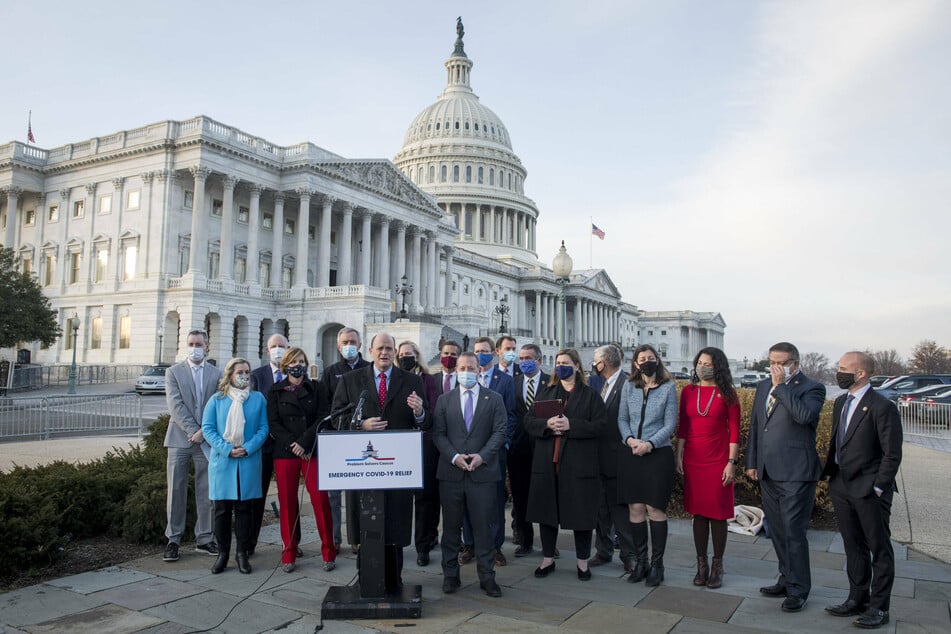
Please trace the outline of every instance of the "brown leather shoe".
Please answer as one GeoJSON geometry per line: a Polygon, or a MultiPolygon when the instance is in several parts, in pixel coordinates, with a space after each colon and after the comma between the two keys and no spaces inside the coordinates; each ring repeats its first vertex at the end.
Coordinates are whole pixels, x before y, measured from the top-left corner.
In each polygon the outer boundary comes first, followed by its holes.
{"type": "Polygon", "coordinates": [[[494,556],[494,562],[496,567],[507,566],[507,560],[505,556],[500,549],[496,549],[494,556]]]}
{"type": "Polygon", "coordinates": [[[722,586],[722,579],[724,571],[723,568],[723,562],[722,558],[713,558],[708,580],[706,584],[707,588],[715,589],[722,586]]]}
{"type": "Polygon", "coordinates": [[[703,586],[707,585],[709,574],[710,572],[707,559],[704,555],[703,557],[697,556],[697,572],[692,583],[696,586],[703,586]]]}

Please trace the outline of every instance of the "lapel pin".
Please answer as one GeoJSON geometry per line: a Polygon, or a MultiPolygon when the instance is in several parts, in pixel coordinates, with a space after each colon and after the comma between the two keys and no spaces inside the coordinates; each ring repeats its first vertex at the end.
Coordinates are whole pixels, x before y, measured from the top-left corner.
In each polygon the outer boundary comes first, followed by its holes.
{"type": "Polygon", "coordinates": [[[866,406],[864,407],[863,408],[863,412],[866,411],[868,411],[868,407],[866,406]]]}

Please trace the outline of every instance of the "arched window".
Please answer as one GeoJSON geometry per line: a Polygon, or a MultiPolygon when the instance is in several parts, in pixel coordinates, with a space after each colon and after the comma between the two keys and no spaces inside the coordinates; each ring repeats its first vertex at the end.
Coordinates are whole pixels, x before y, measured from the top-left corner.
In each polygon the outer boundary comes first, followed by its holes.
{"type": "Polygon", "coordinates": [[[475,131],[479,131],[479,124],[477,123],[475,123],[474,126],[475,131]]]}
{"type": "Polygon", "coordinates": [[[504,170],[499,170],[499,188],[504,187],[505,178],[505,174],[504,170]]]}
{"type": "Polygon", "coordinates": [[[494,168],[490,168],[489,173],[489,182],[490,186],[494,186],[495,180],[495,173],[494,168]]]}
{"type": "Polygon", "coordinates": [[[465,178],[466,183],[471,183],[472,181],[472,167],[467,165],[466,168],[466,180],[465,178]]]}
{"type": "Polygon", "coordinates": [[[419,166],[417,170],[417,178],[416,180],[417,184],[421,184],[423,181],[423,170],[422,166],[419,166]]]}
{"type": "Polygon", "coordinates": [[[478,183],[481,184],[483,183],[484,168],[480,166],[477,173],[478,183]]]}
{"type": "Polygon", "coordinates": [[[468,120],[466,120],[464,126],[465,130],[469,130],[470,128],[470,124],[468,120]]]}
{"type": "Polygon", "coordinates": [[[435,181],[435,166],[430,164],[429,168],[429,172],[428,183],[434,183],[435,181]]]}
{"type": "Polygon", "coordinates": [[[436,129],[437,131],[440,130],[440,124],[438,121],[436,124],[436,129]]]}
{"type": "Polygon", "coordinates": [[[441,168],[440,182],[446,182],[447,180],[448,169],[446,165],[442,165],[441,168]]]}
{"type": "Polygon", "coordinates": [[[458,165],[454,165],[456,166],[453,166],[453,182],[459,182],[460,178],[460,170],[458,165]]]}
{"type": "Polygon", "coordinates": [[[456,130],[459,130],[460,128],[459,122],[457,119],[454,126],[456,130]]]}

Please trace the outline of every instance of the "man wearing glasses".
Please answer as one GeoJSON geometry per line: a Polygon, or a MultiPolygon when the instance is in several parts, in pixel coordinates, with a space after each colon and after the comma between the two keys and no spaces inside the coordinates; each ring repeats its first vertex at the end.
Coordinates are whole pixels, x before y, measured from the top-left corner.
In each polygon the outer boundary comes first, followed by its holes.
{"type": "Polygon", "coordinates": [[[804,375],[800,369],[798,349],[792,343],[780,342],[769,348],[770,376],[758,384],[750,420],[750,427],[746,457],[747,477],[760,482],[762,503],[770,536],[777,556],[780,576],[776,584],[759,588],[765,596],[784,597],[782,611],[795,612],[802,610],[810,591],[811,583],[807,530],[813,506],[817,482],[821,471],[816,445],[816,430],[826,394],[824,385],[804,375]]]}

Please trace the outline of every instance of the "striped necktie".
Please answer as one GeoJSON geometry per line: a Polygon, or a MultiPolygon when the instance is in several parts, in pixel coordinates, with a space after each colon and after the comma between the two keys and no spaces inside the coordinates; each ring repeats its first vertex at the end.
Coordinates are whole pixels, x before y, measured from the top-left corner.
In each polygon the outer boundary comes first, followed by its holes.
{"type": "Polygon", "coordinates": [[[768,396],[766,412],[767,418],[771,415],[775,408],[777,400],[773,395],[772,389],[768,396]]]}
{"type": "Polygon", "coordinates": [[[526,400],[526,404],[529,409],[532,407],[535,399],[534,377],[528,377],[527,379],[526,400]]]}

